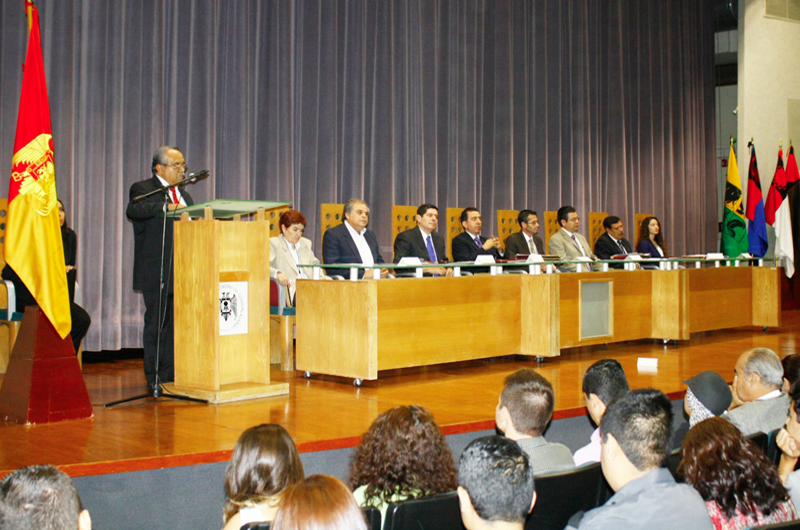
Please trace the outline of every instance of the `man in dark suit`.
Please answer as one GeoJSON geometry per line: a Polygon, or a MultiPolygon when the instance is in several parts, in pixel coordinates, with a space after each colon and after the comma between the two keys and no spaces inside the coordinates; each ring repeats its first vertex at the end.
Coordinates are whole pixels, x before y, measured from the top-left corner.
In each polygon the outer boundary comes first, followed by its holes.
{"type": "Polygon", "coordinates": [[[166,209],[170,211],[193,204],[192,198],[186,191],[174,188],[168,193],[155,194],[137,203],[132,202],[135,197],[180,181],[184,179],[187,167],[183,155],[177,147],[164,145],[158,148],[154,154],[151,167],[152,177],[131,185],[126,215],[133,224],[135,243],[133,289],[142,291],[145,307],[143,338],[145,375],[149,389],[154,395],[161,394],[156,384],[174,381],[173,350],[173,230],[174,218],[167,217],[165,232],[163,213],[167,199],[166,209]],[[164,285],[160,290],[162,242],[163,231],[163,263],[164,285]],[[163,322],[159,346],[159,312],[163,322]],[[159,359],[156,367],[156,355],[157,349],[159,359]]]}
{"type": "MultiPolygon", "coordinates": [[[[403,257],[416,257],[425,263],[447,263],[444,239],[437,231],[439,212],[437,206],[430,204],[423,204],[418,208],[415,220],[418,226],[398,234],[394,243],[394,263],[399,263],[403,257]]],[[[440,275],[452,274],[452,269],[426,268],[424,271],[427,276],[433,274],[440,275]]]]}
{"type": "Polygon", "coordinates": [[[541,254],[545,251],[542,241],[538,236],[539,224],[537,213],[531,210],[525,209],[520,212],[518,216],[518,222],[521,228],[520,232],[512,233],[505,241],[505,250],[504,257],[510,260],[515,259],[518,254],[530,255],[531,254],[541,254]]]}
{"type": "MultiPolygon", "coordinates": [[[[327,230],[323,236],[322,249],[324,264],[359,264],[372,265],[376,263],[385,263],[380,253],[377,239],[373,232],[367,229],[370,211],[368,206],[363,200],[350,198],[344,206],[344,219],[343,223],[327,230]]],[[[338,269],[326,269],[327,275],[345,275],[350,273],[346,270],[338,269]]],[[[381,277],[388,277],[388,269],[381,269],[381,277]]],[[[363,278],[364,270],[359,270],[358,278],[363,278]]]]}
{"type": "MultiPolygon", "coordinates": [[[[594,252],[598,259],[605,260],[611,259],[612,256],[633,253],[632,247],[628,240],[624,238],[624,225],[620,218],[613,216],[608,216],[603,221],[603,225],[606,233],[600,236],[595,244],[594,252]]],[[[612,268],[621,269],[624,267],[622,263],[615,263],[608,265],[612,268]]]]}
{"type": "MultiPolygon", "coordinates": [[[[501,255],[499,251],[500,242],[498,238],[494,236],[487,238],[480,236],[480,232],[482,227],[482,218],[480,213],[476,208],[468,207],[462,211],[460,218],[461,223],[465,231],[454,238],[452,242],[452,255],[455,262],[474,261],[480,255],[492,255],[496,261],[500,259],[501,255]]],[[[488,272],[489,268],[470,268],[470,272],[488,272]]]]}

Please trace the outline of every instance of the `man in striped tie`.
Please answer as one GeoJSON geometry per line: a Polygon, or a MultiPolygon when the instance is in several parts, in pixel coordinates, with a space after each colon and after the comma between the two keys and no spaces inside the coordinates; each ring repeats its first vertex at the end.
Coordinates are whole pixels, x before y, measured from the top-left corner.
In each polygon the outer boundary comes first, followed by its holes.
{"type": "MultiPolygon", "coordinates": [[[[562,206],[557,212],[557,220],[562,228],[551,236],[548,243],[549,253],[559,256],[560,261],[566,261],[587,258],[591,260],[596,259],[586,239],[578,233],[580,219],[575,209],[571,206],[562,206]]],[[[559,265],[559,269],[563,272],[576,272],[576,263],[559,265]]],[[[582,267],[583,271],[591,270],[591,266],[587,264],[582,267]]]]}

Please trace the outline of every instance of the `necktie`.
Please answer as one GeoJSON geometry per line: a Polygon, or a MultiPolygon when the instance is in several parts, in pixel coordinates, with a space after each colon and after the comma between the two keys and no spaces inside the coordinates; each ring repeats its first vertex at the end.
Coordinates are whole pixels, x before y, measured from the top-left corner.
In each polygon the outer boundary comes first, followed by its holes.
{"type": "Polygon", "coordinates": [[[483,243],[481,241],[479,236],[476,236],[475,239],[476,244],[481,247],[483,246],[483,243]]]}
{"type": "Polygon", "coordinates": [[[627,252],[621,240],[619,240],[618,243],[619,246],[622,254],[627,255],[627,252]]]}
{"type": "Polygon", "coordinates": [[[532,238],[528,240],[528,241],[530,252],[530,254],[538,254],[536,247],[532,238]]]}
{"type": "Polygon", "coordinates": [[[179,204],[180,201],[179,200],[176,189],[174,187],[170,189],[172,195],[173,201],[175,204],[179,204]]]}
{"type": "Polygon", "coordinates": [[[432,240],[431,236],[429,234],[426,239],[426,245],[430,263],[437,263],[436,254],[433,247],[432,240]]]}

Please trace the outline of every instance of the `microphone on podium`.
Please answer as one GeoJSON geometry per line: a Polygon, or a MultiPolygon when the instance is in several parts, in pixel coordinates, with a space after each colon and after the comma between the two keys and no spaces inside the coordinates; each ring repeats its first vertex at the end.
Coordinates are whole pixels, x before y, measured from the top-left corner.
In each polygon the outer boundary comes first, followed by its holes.
{"type": "Polygon", "coordinates": [[[194,183],[205,178],[209,176],[209,169],[205,169],[194,173],[190,173],[183,181],[182,180],[180,185],[183,186],[187,184],[194,183]]]}

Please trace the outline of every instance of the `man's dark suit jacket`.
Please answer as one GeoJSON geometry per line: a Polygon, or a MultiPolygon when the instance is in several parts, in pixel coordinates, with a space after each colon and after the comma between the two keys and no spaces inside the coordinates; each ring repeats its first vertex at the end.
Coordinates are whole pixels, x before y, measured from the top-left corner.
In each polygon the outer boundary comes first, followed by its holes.
{"type": "MultiPolygon", "coordinates": [[[[531,253],[524,234],[520,231],[512,234],[505,240],[505,249],[504,258],[511,260],[516,258],[517,254],[527,255],[531,253]]],[[[546,250],[541,240],[537,235],[533,235],[532,238],[539,254],[546,254],[546,250]]]]}
{"type": "MultiPolygon", "coordinates": [[[[600,236],[595,244],[594,253],[598,259],[605,260],[611,259],[611,257],[622,253],[619,247],[613,239],[606,232],[600,236]]],[[[622,237],[621,241],[628,254],[633,252],[632,247],[628,240],[622,237]]],[[[610,268],[622,269],[625,266],[621,263],[608,264],[610,268]]]]}
{"type": "MultiPolygon", "coordinates": [[[[452,254],[454,262],[474,261],[478,255],[490,255],[494,257],[495,261],[499,260],[501,257],[498,250],[494,248],[486,250],[478,246],[476,242],[471,238],[469,234],[465,231],[455,237],[452,242],[452,254]]],[[[489,272],[489,267],[482,268],[469,268],[468,271],[475,273],[484,273],[489,272]]],[[[486,238],[479,236],[482,243],[486,242],[486,238]]]]}
{"type": "MultiPolygon", "coordinates": [[[[397,235],[394,244],[394,263],[398,263],[403,257],[417,257],[423,261],[430,261],[426,243],[422,235],[420,228],[416,227],[405,231],[397,235]]],[[[431,235],[432,242],[438,263],[447,263],[447,259],[444,239],[439,233],[434,231],[431,235]]]]}
{"type": "MultiPolygon", "coordinates": [[[[163,212],[164,202],[164,194],[156,194],[138,203],[129,202],[126,213],[127,217],[133,224],[135,246],[133,280],[133,289],[141,291],[159,291],[160,263],[162,247],[162,234],[164,218],[157,215],[163,212]]],[[[164,270],[165,280],[169,277],[167,288],[168,293],[173,293],[173,277],[170,266],[173,261],[172,257],[173,241],[173,226],[176,218],[168,217],[165,235],[164,270]]],[[[153,176],[149,179],[132,184],[129,194],[130,200],[138,196],[163,187],[157,176],[153,176]]],[[[181,195],[186,204],[190,206],[194,204],[190,194],[181,188],[181,195]]]]}
{"type": "MultiPolygon", "coordinates": [[[[343,223],[327,230],[323,236],[322,251],[324,264],[361,264],[362,260],[356,244],[345,225],[347,221],[343,221],[343,223]]],[[[367,229],[364,234],[365,239],[372,253],[375,263],[385,263],[380,253],[377,239],[373,232],[367,229]]],[[[349,276],[349,271],[341,269],[326,269],[326,274],[349,276]]],[[[359,270],[359,278],[363,278],[363,270],[359,270]]]]}

